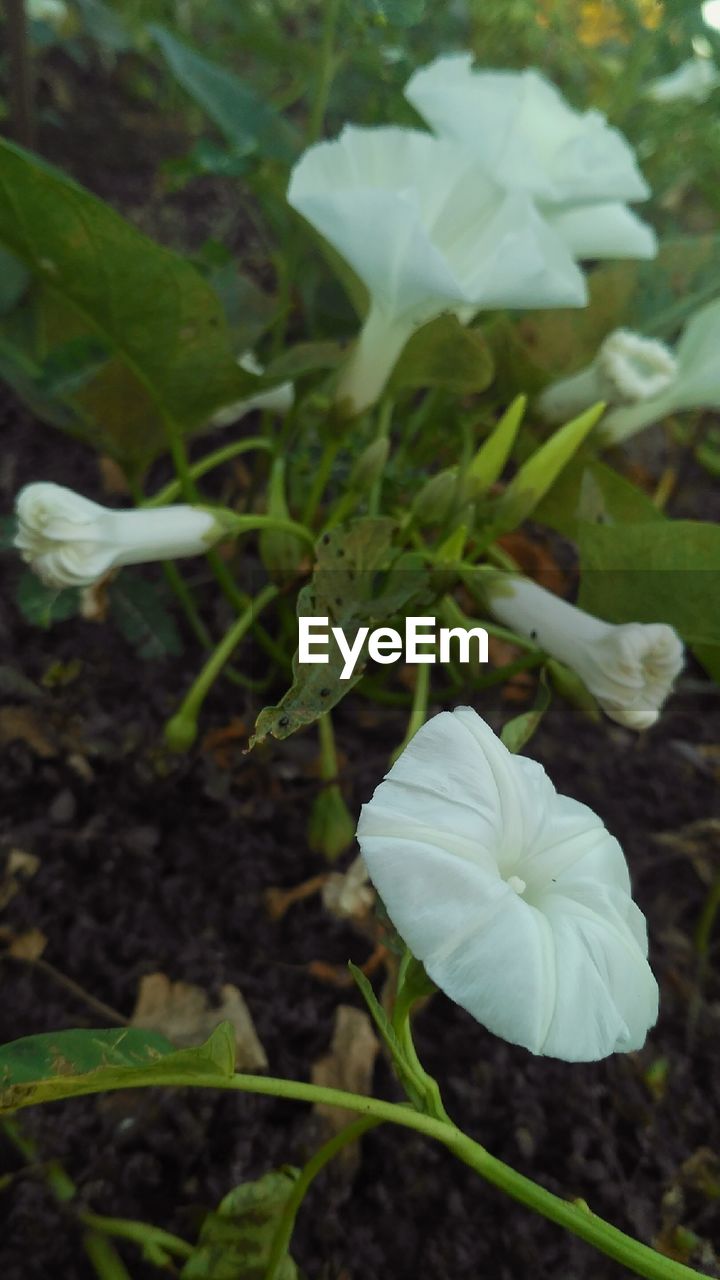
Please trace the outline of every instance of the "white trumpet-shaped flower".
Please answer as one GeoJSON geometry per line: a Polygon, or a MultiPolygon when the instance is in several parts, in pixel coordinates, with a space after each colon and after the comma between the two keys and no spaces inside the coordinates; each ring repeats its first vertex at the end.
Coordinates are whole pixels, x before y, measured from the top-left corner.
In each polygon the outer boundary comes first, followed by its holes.
{"type": "Polygon", "coordinates": [[[527,192],[576,258],[652,258],[658,249],[654,232],[625,207],[625,202],[645,199],[650,194],[628,142],[598,111],[576,112],[564,100],[558,91],[535,70],[515,71],[474,70],[472,54],[443,55],[414,73],[405,89],[406,97],[437,135],[466,144],[484,171],[507,190],[527,192]]]}
{"type": "Polygon", "coordinates": [[[202,554],[230,531],[222,513],[186,505],[130,510],[114,510],[106,508],[69,489],[50,482],[28,484],[16,499],[17,531],[14,542],[23,559],[47,585],[59,589],[91,585],[111,570],[121,566],[202,554]]]}
{"type": "Polygon", "coordinates": [[[466,707],[437,715],[419,730],[361,812],[357,836],[371,877],[397,930],[439,988],[492,1032],[533,1052],[570,1061],[598,1060],[614,1052],[639,1049],[657,1018],[658,988],[648,963],[645,917],[632,900],[628,870],[621,847],[590,808],[557,792],[539,763],[511,754],[474,710],[466,707]]]}
{"type": "Polygon", "coordinates": [[[656,79],[647,86],[644,96],[657,103],[666,103],[687,100],[697,103],[704,102],[720,84],[720,72],[711,58],[696,55],[682,63],[674,72],[656,79]]]}
{"type": "Polygon", "coordinates": [[[480,171],[467,147],[417,131],[394,127],[362,128],[347,126],[338,139],[311,147],[294,168],[288,192],[288,202],[306,218],[350,265],[370,293],[369,311],[359,339],[340,380],[338,394],[356,413],[375,401],[412,331],[447,310],[456,313],[465,321],[481,308],[583,306],[586,300],[584,280],[561,239],[541,217],[524,192],[507,192],[480,171]]]}
{"type": "Polygon", "coordinates": [[[509,574],[493,577],[487,589],[489,607],[497,619],[517,633],[534,640],[540,648],[575,671],[609,717],[628,728],[640,731],[654,724],[684,663],[683,645],[674,628],[662,623],[609,624],[570,604],[526,578],[509,574]]]}
{"type": "Polygon", "coordinates": [[[675,375],[663,391],[637,404],[613,409],[602,420],[597,434],[606,445],[618,443],[642,429],[678,411],[702,408],[720,408],[720,300],[716,300],[695,313],[688,323],[674,351],[676,366],[675,375]]]}
{"type": "MultiPolygon", "coordinates": [[[[267,411],[283,416],[289,412],[294,402],[294,385],[290,380],[226,406],[215,412],[210,421],[212,427],[223,427],[231,425],[253,410],[267,411]]],[[[241,369],[259,377],[263,375],[264,369],[252,351],[247,351],[236,360],[241,369]]]]}
{"type": "Polygon", "coordinates": [[[612,405],[631,404],[654,398],[671,385],[677,373],[677,363],[671,350],[661,342],[647,338],[625,329],[618,329],[606,337],[590,365],[578,372],[547,387],[539,397],[538,406],[544,417],[553,422],[565,422],[599,401],[612,405]]]}

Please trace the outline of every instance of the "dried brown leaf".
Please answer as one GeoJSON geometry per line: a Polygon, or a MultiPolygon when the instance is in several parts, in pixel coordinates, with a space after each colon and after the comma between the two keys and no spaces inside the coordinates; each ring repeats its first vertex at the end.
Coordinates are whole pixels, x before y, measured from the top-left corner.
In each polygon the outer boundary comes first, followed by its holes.
{"type": "Polygon", "coordinates": [[[130,1020],[131,1026],[162,1032],[176,1047],[187,1047],[204,1042],[221,1021],[230,1021],[235,1030],[238,1069],[249,1071],[261,1071],[268,1067],[267,1057],[255,1030],[251,1015],[239,989],[231,984],[225,984],[221,990],[221,1002],[211,1007],[207,994],[199,987],[182,982],[172,982],[165,974],[158,972],[146,976],[140,981],[136,1005],[130,1020]]]}

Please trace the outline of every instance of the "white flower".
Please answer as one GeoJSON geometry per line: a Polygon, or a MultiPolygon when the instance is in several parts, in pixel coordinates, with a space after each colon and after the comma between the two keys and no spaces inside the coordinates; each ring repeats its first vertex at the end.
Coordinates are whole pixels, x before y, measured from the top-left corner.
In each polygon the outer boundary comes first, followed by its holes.
{"type": "MultiPolygon", "coordinates": [[[[214,413],[210,421],[212,427],[224,427],[233,424],[248,413],[254,410],[268,411],[283,416],[289,412],[294,402],[294,387],[292,382],[288,381],[267,390],[224,407],[214,413]]],[[[238,365],[245,371],[260,377],[264,373],[264,369],[252,351],[247,351],[237,359],[238,365]]]]}
{"type": "Polygon", "coordinates": [[[676,373],[669,385],[657,395],[636,405],[614,409],[603,418],[597,432],[605,444],[615,444],[673,413],[688,409],[720,407],[720,300],[716,300],[695,313],[688,323],[675,349],[676,373]]]}
{"type": "Polygon", "coordinates": [[[553,422],[565,422],[599,401],[612,405],[631,404],[653,398],[670,386],[677,373],[677,363],[673,354],[663,343],[619,328],[605,338],[594,361],[584,369],[547,387],[539,397],[538,406],[544,417],[553,422]]]}
{"type": "Polygon", "coordinates": [[[492,1032],[535,1053],[576,1061],[598,1060],[613,1052],[640,1049],[657,1016],[658,988],[648,964],[645,918],[632,900],[627,866],[620,846],[591,809],[557,792],[539,763],[511,754],[477,713],[467,707],[437,715],[420,729],[361,812],[358,839],[372,879],[396,928],[437,985],[492,1032]]]}
{"type": "Polygon", "coordinates": [[[654,80],[647,86],[644,96],[657,103],[665,103],[683,100],[690,100],[697,103],[704,102],[720,83],[720,72],[710,57],[694,56],[676,68],[674,72],[654,80]]]}
{"type": "Polygon", "coordinates": [[[661,623],[609,624],[570,604],[528,579],[508,574],[493,578],[487,588],[490,609],[499,620],[514,631],[535,640],[540,648],[575,671],[609,717],[622,725],[640,731],[654,724],[677,676],[683,668],[684,654],[682,642],[672,627],[661,623]]]}
{"type": "Polygon", "coordinates": [[[14,541],[24,560],[46,584],[57,589],[88,586],[115,568],[126,565],[202,554],[229,531],[220,513],[185,505],[131,510],[110,510],[67,488],[51,483],[40,482],[28,485],[18,493],[16,504],[18,528],[14,541]]]}
{"type": "Polygon", "coordinates": [[[375,401],[412,331],[447,310],[467,321],[479,308],[581,306],[586,302],[585,282],[569,253],[523,192],[506,192],[481,173],[466,147],[417,131],[393,127],[363,128],[347,126],[337,141],[320,143],[307,151],[293,170],[287,198],[350,265],[370,293],[370,307],[360,338],[340,381],[337,395],[358,412],[375,401]]]}
{"type": "Polygon", "coordinates": [[[473,71],[471,53],[442,56],[415,72],[405,89],[406,97],[439,137],[448,137],[469,146],[484,171],[507,190],[529,193],[576,258],[653,257],[657,248],[655,233],[625,207],[625,202],[645,199],[650,194],[627,141],[598,111],[578,112],[569,107],[557,90],[536,71],[473,71]]]}

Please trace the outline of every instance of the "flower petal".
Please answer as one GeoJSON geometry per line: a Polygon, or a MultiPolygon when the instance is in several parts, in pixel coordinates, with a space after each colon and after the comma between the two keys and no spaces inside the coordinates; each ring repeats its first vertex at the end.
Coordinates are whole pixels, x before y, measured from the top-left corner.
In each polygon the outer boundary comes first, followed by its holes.
{"type": "Polygon", "coordinates": [[[544,216],[575,258],[653,258],[657,252],[657,239],[652,229],[622,203],[598,203],[589,205],[581,204],[566,206],[544,205],[543,210],[544,216]]]}

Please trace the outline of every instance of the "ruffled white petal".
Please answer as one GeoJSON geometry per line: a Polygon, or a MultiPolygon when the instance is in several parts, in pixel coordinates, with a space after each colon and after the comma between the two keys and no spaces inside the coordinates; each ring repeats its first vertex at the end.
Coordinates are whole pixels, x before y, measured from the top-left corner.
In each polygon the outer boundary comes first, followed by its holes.
{"type": "Polygon", "coordinates": [[[371,876],[397,929],[439,987],[493,1032],[532,1051],[574,1060],[595,1060],[615,1051],[639,1047],[657,1015],[657,986],[648,965],[644,919],[631,899],[627,867],[620,847],[589,808],[556,793],[544,770],[534,762],[510,754],[489,727],[468,707],[432,718],[416,735],[361,813],[357,836],[371,876]]]}
{"type": "Polygon", "coordinates": [[[534,69],[521,72],[473,70],[471,54],[442,56],[413,74],[405,89],[406,97],[438,135],[464,142],[471,147],[484,169],[506,188],[530,192],[536,199],[553,201],[636,200],[647,198],[649,191],[626,140],[597,112],[578,113],[569,107],[557,90],[534,69]]]}
{"type": "Polygon", "coordinates": [[[653,230],[622,203],[604,202],[586,205],[582,204],[566,206],[543,205],[544,216],[575,258],[628,258],[651,259],[657,254],[657,238],[653,230]]]}

